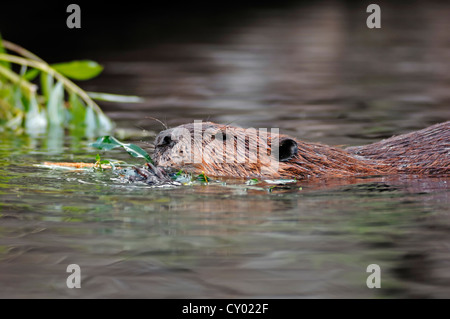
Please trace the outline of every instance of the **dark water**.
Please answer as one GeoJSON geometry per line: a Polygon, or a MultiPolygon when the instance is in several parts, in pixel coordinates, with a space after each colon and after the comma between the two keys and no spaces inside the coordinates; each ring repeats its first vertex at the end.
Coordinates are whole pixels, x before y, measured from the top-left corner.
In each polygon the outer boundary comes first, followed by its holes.
{"type": "MultiPolygon", "coordinates": [[[[93,161],[96,151],[88,147],[89,141],[56,134],[48,137],[21,138],[2,131],[0,140],[0,297],[140,297],[159,298],[214,297],[359,298],[450,297],[450,243],[449,178],[396,177],[300,182],[294,186],[269,190],[270,185],[247,186],[240,180],[219,180],[209,184],[167,188],[153,188],[140,184],[125,184],[110,173],[58,170],[37,166],[45,161],[93,161]],[[66,267],[70,264],[79,264],[82,272],[82,289],[68,289],[66,267]],[[380,289],[368,289],[366,267],[378,263],[382,272],[380,289]]],[[[145,146],[163,127],[146,116],[156,117],[172,126],[198,119],[258,128],[279,127],[282,132],[307,140],[337,145],[360,145],[450,119],[450,40],[450,5],[443,2],[415,2],[405,7],[382,4],[382,30],[370,30],[365,25],[365,7],[343,2],[329,2],[318,5],[302,4],[279,8],[254,9],[199,33],[191,30],[181,38],[145,40],[145,20],[135,21],[129,43],[114,50],[91,52],[105,67],[105,74],[82,86],[90,90],[139,95],[147,99],[141,104],[101,104],[118,125],[117,136],[145,146]]],[[[119,151],[112,151],[101,156],[133,161],[119,151]]]]}

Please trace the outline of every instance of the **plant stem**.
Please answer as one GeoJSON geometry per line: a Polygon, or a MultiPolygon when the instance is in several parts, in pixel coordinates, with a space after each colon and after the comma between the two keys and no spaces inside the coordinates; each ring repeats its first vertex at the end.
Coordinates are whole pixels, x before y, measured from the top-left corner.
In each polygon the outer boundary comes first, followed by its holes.
{"type": "Polygon", "coordinates": [[[27,58],[41,62],[46,63],[45,61],[40,58],[36,55],[22,47],[16,44],[9,41],[7,41],[3,39],[2,41],[3,47],[11,51],[13,51],[27,58]]]}
{"type": "Polygon", "coordinates": [[[22,65],[25,65],[42,71],[50,75],[59,81],[61,81],[65,87],[67,91],[74,93],[81,97],[88,106],[92,108],[98,113],[104,115],[104,114],[100,107],[79,87],[74,83],[66,78],[48,65],[47,63],[38,61],[32,59],[28,59],[15,56],[7,54],[0,54],[0,60],[22,65]]]}
{"type": "Polygon", "coordinates": [[[25,91],[28,95],[28,97],[29,97],[36,92],[37,88],[35,85],[29,82],[22,78],[12,71],[5,67],[1,65],[0,66],[0,74],[7,78],[8,79],[13,83],[20,86],[24,92],[25,91]]]}

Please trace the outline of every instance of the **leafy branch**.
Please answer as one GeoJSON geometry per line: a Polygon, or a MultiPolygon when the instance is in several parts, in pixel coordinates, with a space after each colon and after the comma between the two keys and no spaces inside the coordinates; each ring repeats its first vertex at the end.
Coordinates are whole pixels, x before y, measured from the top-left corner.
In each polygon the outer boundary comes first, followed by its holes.
{"type": "MultiPolygon", "coordinates": [[[[78,86],[51,67],[47,63],[18,57],[12,55],[4,54],[0,54],[0,61],[5,61],[31,67],[44,72],[56,79],[62,83],[69,93],[74,93],[81,97],[86,104],[91,107],[100,114],[103,114],[103,112],[97,104],[89,97],[87,93],[78,86]]],[[[18,77],[17,83],[26,83],[26,86],[32,86],[32,84],[22,78],[18,77]]]]}
{"type": "Polygon", "coordinates": [[[77,129],[81,127],[105,131],[110,131],[114,126],[112,122],[93,99],[108,101],[133,103],[142,101],[139,97],[93,92],[87,92],[82,89],[70,79],[79,81],[92,79],[97,76],[103,71],[103,67],[94,61],[84,60],[53,64],[49,64],[35,54],[16,44],[0,38],[0,116],[0,126],[5,125],[20,132],[23,126],[29,132],[38,129],[45,129],[48,124],[77,129]],[[20,65],[20,73],[15,72],[12,65],[20,65]],[[40,75],[40,87],[34,83],[35,78],[40,75]]]}

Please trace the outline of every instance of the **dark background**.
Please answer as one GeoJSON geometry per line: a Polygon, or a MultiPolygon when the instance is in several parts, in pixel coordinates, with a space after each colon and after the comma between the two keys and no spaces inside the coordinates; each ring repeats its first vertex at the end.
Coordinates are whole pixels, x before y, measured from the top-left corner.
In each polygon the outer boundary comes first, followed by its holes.
{"type": "MultiPolygon", "coordinates": [[[[230,2],[226,1],[206,2],[197,1],[163,2],[159,1],[149,2],[135,1],[115,2],[69,1],[50,2],[46,1],[22,2],[17,1],[2,4],[0,12],[0,31],[3,37],[23,46],[50,62],[54,60],[91,57],[96,52],[103,57],[109,52],[122,50],[144,45],[149,46],[154,43],[193,41],[209,40],[220,36],[221,27],[228,24],[240,23],[256,10],[288,10],[300,4],[307,6],[315,1],[250,1],[230,2]],[[65,11],[70,3],[78,4],[81,8],[81,29],[69,29],[66,25],[66,19],[70,14],[65,11]]],[[[365,8],[363,2],[371,3],[371,1],[348,1],[341,1],[345,6],[365,8]]],[[[361,23],[365,23],[366,15],[361,15],[361,23]]]]}

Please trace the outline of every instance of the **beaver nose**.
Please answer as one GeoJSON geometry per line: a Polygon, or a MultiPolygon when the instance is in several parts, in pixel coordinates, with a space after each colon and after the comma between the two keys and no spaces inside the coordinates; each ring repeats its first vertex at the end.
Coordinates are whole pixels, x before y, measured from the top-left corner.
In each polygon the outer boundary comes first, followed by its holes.
{"type": "Polygon", "coordinates": [[[170,130],[166,130],[159,133],[155,140],[155,146],[158,147],[163,147],[168,146],[170,147],[174,145],[174,141],[172,139],[172,135],[173,129],[168,129],[170,130]]]}

